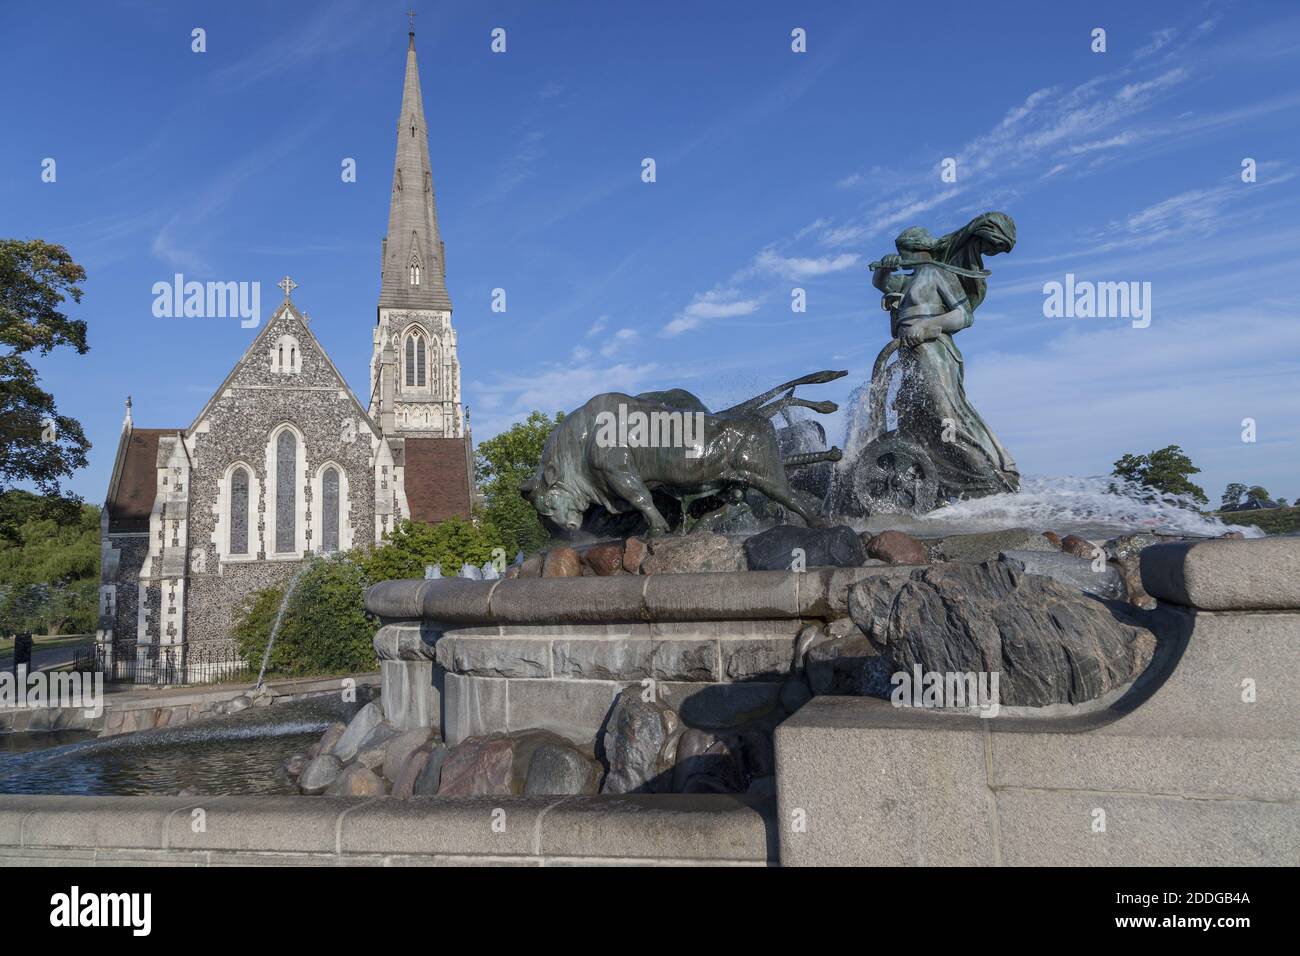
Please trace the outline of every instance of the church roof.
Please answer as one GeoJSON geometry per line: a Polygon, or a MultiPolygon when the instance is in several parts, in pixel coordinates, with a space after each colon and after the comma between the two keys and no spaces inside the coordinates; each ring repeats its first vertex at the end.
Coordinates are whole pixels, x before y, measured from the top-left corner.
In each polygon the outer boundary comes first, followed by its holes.
{"type": "Polygon", "coordinates": [[[439,230],[429,155],[428,129],[424,113],[413,31],[408,46],[401,108],[397,125],[397,145],[387,233],[383,245],[382,284],[379,307],[450,310],[452,306],[446,287],[444,249],[439,230]],[[419,285],[410,282],[410,265],[418,262],[420,279],[419,285]]]}
{"type": "Polygon", "coordinates": [[[108,513],[108,529],[110,534],[121,533],[147,532],[157,490],[157,453],[159,437],[166,435],[179,435],[180,429],[154,429],[132,428],[127,439],[120,472],[106,506],[108,513]]]}
{"type": "Polygon", "coordinates": [[[466,438],[426,438],[406,437],[403,482],[412,520],[428,523],[434,523],[452,517],[468,517],[471,509],[466,438]]]}

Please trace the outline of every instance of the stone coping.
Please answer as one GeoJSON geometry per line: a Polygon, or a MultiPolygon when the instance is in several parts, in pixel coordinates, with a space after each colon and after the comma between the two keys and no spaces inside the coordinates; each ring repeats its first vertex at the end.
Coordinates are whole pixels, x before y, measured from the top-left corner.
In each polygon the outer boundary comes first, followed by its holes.
{"type": "Polygon", "coordinates": [[[511,863],[525,865],[576,863],[689,863],[766,865],[777,860],[773,801],[712,794],[561,797],[490,796],[463,798],[416,797],[411,799],[278,796],[0,796],[0,865],[23,865],[50,860],[112,866],[142,861],[188,865],[231,863],[277,866],[286,863],[403,865],[511,863]]]}
{"type": "Polygon", "coordinates": [[[454,578],[381,582],[366,590],[366,608],[384,620],[421,620],[441,626],[484,624],[576,624],[809,618],[831,620],[847,615],[847,592],[854,583],[872,577],[888,577],[903,582],[916,566],[876,566],[861,568],[819,568],[806,571],[752,571],[561,578],[517,578],[488,581],[454,578]]]}
{"type": "Polygon", "coordinates": [[[1277,610],[1300,609],[1300,536],[1280,536],[1258,539],[1214,539],[1200,542],[1159,544],[1143,549],[1140,558],[1143,586],[1148,593],[1162,600],[1205,610],[1277,610]]]}

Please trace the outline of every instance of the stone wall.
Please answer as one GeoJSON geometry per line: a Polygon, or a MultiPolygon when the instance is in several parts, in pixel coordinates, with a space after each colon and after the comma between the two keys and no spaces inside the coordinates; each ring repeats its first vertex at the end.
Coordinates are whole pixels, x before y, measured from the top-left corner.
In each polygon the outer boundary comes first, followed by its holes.
{"type": "Polygon", "coordinates": [[[762,866],[776,861],[770,809],[741,797],[717,795],[660,795],[568,797],[423,798],[409,801],[326,797],[93,797],[0,795],[0,866],[65,865],[438,865],[572,865],[576,864],[762,866]]]}
{"type": "Polygon", "coordinates": [[[886,700],[817,697],[776,730],[779,840],[783,865],[1295,865],[1300,862],[1300,613],[1295,588],[1300,538],[1156,546],[1142,552],[1143,584],[1175,620],[1153,664],[1138,682],[1102,709],[1056,709],[1042,716],[983,718],[893,707],[886,700]],[[1218,607],[1212,611],[1175,602],[1191,600],[1218,607]]]}

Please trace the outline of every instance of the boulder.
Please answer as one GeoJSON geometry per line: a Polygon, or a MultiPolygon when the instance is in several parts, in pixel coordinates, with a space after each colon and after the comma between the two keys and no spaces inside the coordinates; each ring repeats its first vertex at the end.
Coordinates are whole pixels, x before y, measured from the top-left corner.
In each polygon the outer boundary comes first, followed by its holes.
{"type": "Polygon", "coordinates": [[[1147,547],[1169,541],[1170,537],[1163,537],[1151,534],[1134,533],[1115,537],[1107,540],[1103,546],[1107,559],[1117,561],[1130,556],[1136,557],[1141,551],[1147,547]]]}
{"type": "Polygon", "coordinates": [[[621,541],[616,541],[595,545],[583,551],[581,555],[581,560],[583,565],[599,576],[607,576],[624,573],[623,564],[623,545],[621,541]]]}
{"type": "Polygon", "coordinates": [[[641,537],[630,537],[625,540],[622,561],[624,570],[632,574],[639,574],[642,563],[648,553],[646,543],[641,537]]]}
{"type": "Polygon", "coordinates": [[[413,796],[431,796],[437,794],[441,780],[441,770],[449,748],[440,742],[433,742],[428,745],[428,752],[423,767],[419,771],[413,783],[413,796]]]}
{"type": "Polygon", "coordinates": [[[1010,706],[1042,706],[1061,703],[1080,704],[1134,680],[1150,662],[1156,647],[1155,635],[1140,625],[1128,605],[1100,600],[1046,577],[1025,572],[1014,562],[988,562],[979,565],[949,564],[915,570],[901,588],[887,581],[867,579],[849,589],[849,613],[873,644],[884,647],[892,670],[911,672],[915,664],[924,672],[999,673],[999,703],[1010,706]]]}
{"type": "Polygon", "coordinates": [[[395,782],[399,773],[411,756],[414,753],[428,742],[433,732],[432,727],[422,727],[399,733],[387,741],[382,764],[382,773],[385,778],[395,782]]]}
{"type": "Polygon", "coordinates": [[[230,700],[226,705],[226,714],[234,714],[253,706],[251,698],[246,695],[240,695],[230,700]]]}
{"type": "Polygon", "coordinates": [[[343,770],[343,765],[339,758],[332,754],[322,754],[310,761],[304,768],[298,779],[299,789],[305,794],[317,794],[322,793],[337,780],[343,770]]]}
{"type": "Polygon", "coordinates": [[[448,750],[441,766],[440,780],[437,792],[439,796],[509,795],[513,793],[514,742],[503,735],[492,735],[485,737],[470,737],[448,750]]]}
{"type": "Polygon", "coordinates": [[[886,530],[870,538],[866,543],[866,552],[869,557],[881,560],[888,564],[897,565],[921,565],[930,563],[924,545],[915,538],[903,532],[892,530],[886,530]]]}
{"type": "Polygon", "coordinates": [[[749,570],[790,570],[794,563],[796,550],[802,551],[802,567],[860,567],[867,558],[866,550],[857,533],[843,525],[827,528],[813,528],[778,525],[747,539],[743,544],[749,570]]]}
{"type": "Polygon", "coordinates": [[[804,671],[811,695],[886,696],[889,685],[889,676],[894,669],[888,660],[863,632],[856,630],[842,637],[828,637],[812,644],[804,656],[804,671]]]}
{"type": "Polygon", "coordinates": [[[677,734],[680,724],[677,713],[660,702],[643,700],[641,686],[632,685],[620,693],[608,718],[603,741],[605,758],[609,768],[602,789],[603,793],[666,792],[669,788],[677,734]]]}
{"type": "Polygon", "coordinates": [[[1004,530],[947,536],[936,541],[932,547],[933,556],[939,561],[979,563],[997,560],[1000,553],[1008,551],[1030,551],[1055,552],[1058,546],[1041,533],[1027,528],[1013,528],[1004,530]]]}
{"type": "Polygon", "coordinates": [[[1050,530],[1042,532],[1042,536],[1048,540],[1052,544],[1054,548],[1059,549],[1061,545],[1061,537],[1056,533],[1050,530]]]}
{"type": "Polygon", "coordinates": [[[338,778],[326,791],[331,796],[371,797],[384,795],[385,791],[384,781],[375,772],[355,763],[346,768],[338,778]]]}
{"type": "Polygon", "coordinates": [[[682,732],[678,745],[672,779],[672,791],[679,793],[741,793],[745,789],[742,759],[734,737],[719,737],[701,730],[689,729],[682,732]]]}
{"type": "Polygon", "coordinates": [[[392,725],[385,722],[374,728],[358,747],[357,752],[352,762],[356,763],[377,773],[381,773],[389,742],[401,733],[392,725]]]}
{"type": "Polygon", "coordinates": [[[316,753],[310,755],[314,757],[323,753],[331,753],[347,728],[347,724],[341,721],[335,721],[326,730],[316,745],[316,753]]]}
{"type": "Polygon", "coordinates": [[[648,574],[714,572],[746,570],[746,565],[743,550],[725,536],[706,532],[684,535],[656,536],[648,542],[649,555],[641,565],[642,572],[648,574]]]}
{"type": "Polygon", "coordinates": [[[581,563],[577,552],[573,548],[562,545],[557,545],[546,552],[541,577],[577,577],[581,575],[581,563]]]}
{"type": "Polygon", "coordinates": [[[599,764],[572,747],[562,743],[548,742],[540,745],[534,750],[528,765],[524,790],[524,794],[530,796],[555,795],[592,795],[598,793],[602,769],[599,764]]]}
{"type": "Polygon", "coordinates": [[[525,559],[520,566],[516,576],[523,578],[541,577],[546,556],[546,552],[537,552],[525,559]]]}
{"type": "Polygon", "coordinates": [[[1061,541],[1061,549],[1064,553],[1091,560],[1095,558],[1101,550],[1094,543],[1077,535],[1071,534],[1064,537],[1061,541]]]}
{"type": "Polygon", "coordinates": [[[1086,593],[1112,600],[1125,600],[1127,595],[1123,579],[1117,570],[1109,564],[1103,564],[1101,571],[1094,570],[1094,561],[1063,552],[1027,551],[1010,551],[1002,553],[999,560],[1014,562],[1028,573],[1046,576],[1086,593]]]}
{"type": "Polygon", "coordinates": [[[334,744],[328,751],[322,748],[322,753],[331,753],[344,763],[351,761],[355,757],[361,743],[383,720],[382,707],[378,701],[372,701],[360,709],[334,744]]]}
{"type": "Polygon", "coordinates": [[[1144,610],[1154,610],[1159,603],[1144,589],[1141,573],[1139,553],[1127,553],[1122,557],[1109,562],[1124,581],[1127,601],[1132,605],[1144,610]]]}
{"type": "Polygon", "coordinates": [[[391,794],[394,798],[403,799],[413,796],[415,792],[415,785],[425,768],[433,746],[427,743],[412,752],[392,779],[392,787],[391,794]]]}

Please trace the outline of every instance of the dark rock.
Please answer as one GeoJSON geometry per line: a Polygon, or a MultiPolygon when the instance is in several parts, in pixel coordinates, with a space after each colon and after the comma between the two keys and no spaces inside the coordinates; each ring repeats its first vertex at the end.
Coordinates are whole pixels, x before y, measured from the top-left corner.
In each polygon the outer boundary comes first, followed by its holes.
{"type": "Polygon", "coordinates": [[[601,766],[571,746],[557,743],[543,743],[534,750],[527,771],[524,793],[529,796],[548,795],[588,795],[599,793],[601,766]]]}
{"type": "Polygon", "coordinates": [[[1052,531],[1043,531],[1042,536],[1048,540],[1055,548],[1060,549],[1062,540],[1059,535],[1052,531]]]}
{"type": "Polygon", "coordinates": [[[343,765],[339,758],[331,754],[324,754],[315,758],[306,765],[298,779],[299,788],[305,794],[317,794],[322,793],[337,780],[343,770],[343,765]]]}
{"type": "Polygon", "coordinates": [[[680,723],[676,713],[660,702],[642,700],[642,687],[632,685],[620,693],[609,716],[604,737],[604,750],[609,769],[602,788],[604,793],[661,792],[667,789],[663,778],[672,765],[671,755],[666,752],[668,743],[677,733],[680,723]]]}
{"type": "Polygon", "coordinates": [[[1007,551],[1000,556],[1000,560],[1013,561],[1028,573],[1046,576],[1086,593],[1112,600],[1124,600],[1127,594],[1122,577],[1115,568],[1108,564],[1104,564],[1101,571],[1095,571],[1093,561],[1062,552],[1026,551],[1007,551]]]}
{"type": "Polygon", "coordinates": [[[519,566],[518,577],[523,578],[541,577],[546,557],[546,552],[537,552],[530,556],[519,566]]]}
{"type": "Polygon", "coordinates": [[[623,546],[622,541],[599,544],[588,548],[581,553],[581,560],[583,565],[599,576],[608,576],[623,573],[623,546]]]}
{"type": "Polygon", "coordinates": [[[1092,560],[1102,551],[1090,541],[1077,535],[1069,534],[1061,540],[1061,550],[1065,553],[1092,560]]]}
{"type": "Polygon", "coordinates": [[[1103,546],[1107,559],[1116,561],[1131,556],[1136,557],[1146,547],[1165,542],[1168,538],[1150,534],[1137,533],[1120,536],[1107,540],[1103,546]]]}
{"type": "Polygon", "coordinates": [[[779,525],[747,539],[743,545],[750,570],[791,570],[795,559],[794,553],[797,548],[803,552],[803,567],[860,567],[867,557],[866,550],[856,532],[844,525],[827,528],[813,528],[779,525]]]}
{"type": "Polygon", "coordinates": [[[639,574],[642,562],[647,555],[647,547],[645,541],[638,537],[630,537],[625,540],[622,561],[624,570],[632,574],[639,574]]]}
{"type": "Polygon", "coordinates": [[[793,714],[811,699],[813,695],[804,673],[792,673],[782,685],[780,696],[780,702],[783,709],[789,714],[793,714]]]}
{"type": "Polygon", "coordinates": [[[396,775],[392,779],[392,785],[391,796],[398,799],[405,799],[414,795],[415,785],[426,765],[431,751],[431,746],[427,744],[411,753],[396,775]]]}
{"type": "Polygon", "coordinates": [[[991,562],[979,565],[951,564],[915,570],[901,587],[886,581],[865,579],[849,589],[850,614],[875,645],[884,645],[892,671],[911,671],[916,664],[925,672],[999,673],[999,703],[1010,706],[1041,706],[1058,703],[1082,704],[1135,679],[1150,662],[1157,643],[1151,632],[1140,625],[1127,605],[1099,600],[1045,577],[1029,574],[1010,562],[991,562]]]}
{"type": "Polygon", "coordinates": [[[816,642],[808,649],[804,659],[805,675],[813,695],[883,696],[889,685],[889,675],[893,670],[888,660],[863,632],[856,630],[850,634],[839,638],[830,638],[816,642]]]}
{"type": "Polygon", "coordinates": [[[487,737],[470,737],[449,749],[441,765],[441,775],[437,796],[507,795],[514,793],[513,786],[514,745],[510,739],[500,734],[487,737]]]}
{"type": "Polygon", "coordinates": [[[744,775],[741,759],[733,738],[719,737],[701,730],[689,729],[682,733],[678,744],[673,774],[672,791],[679,793],[738,793],[744,791],[744,775]]]}
{"type": "Polygon", "coordinates": [[[776,776],[771,776],[759,777],[752,779],[746,792],[750,796],[764,799],[775,798],[776,794],[776,776]]]}
{"type": "Polygon", "coordinates": [[[429,745],[428,755],[423,767],[419,772],[413,784],[413,796],[420,796],[435,795],[439,788],[443,763],[448,752],[448,748],[441,743],[435,742],[429,745]]]}
{"type": "Polygon", "coordinates": [[[1039,532],[1026,528],[1012,528],[996,531],[946,536],[933,544],[933,555],[939,561],[979,563],[998,559],[999,554],[1006,551],[1031,551],[1054,552],[1057,546],[1039,532]]]}
{"type": "Polygon", "coordinates": [[[905,533],[894,530],[886,530],[876,535],[869,540],[866,546],[867,555],[893,565],[923,565],[929,562],[925,547],[915,538],[905,533]]]}
{"type": "Polygon", "coordinates": [[[725,536],[706,532],[684,535],[656,536],[647,544],[650,553],[641,566],[642,573],[649,574],[713,572],[745,570],[746,566],[742,549],[725,536]]]}
{"type": "Polygon", "coordinates": [[[577,577],[581,575],[581,564],[578,554],[572,547],[557,545],[546,552],[541,577],[577,577]]]}

